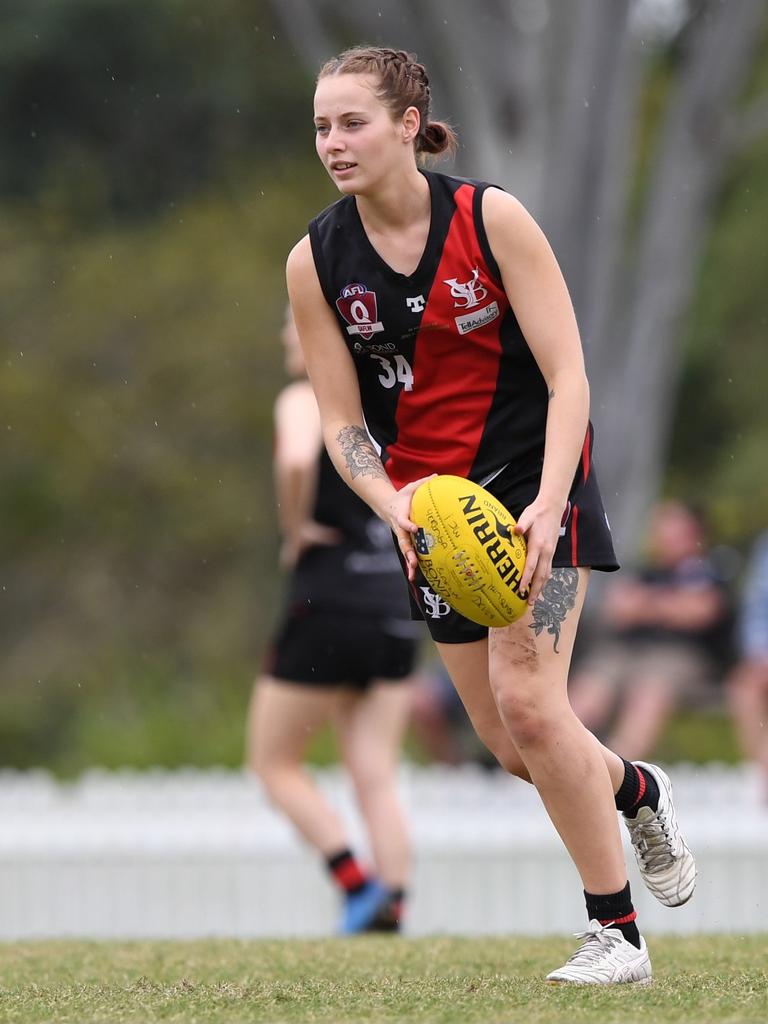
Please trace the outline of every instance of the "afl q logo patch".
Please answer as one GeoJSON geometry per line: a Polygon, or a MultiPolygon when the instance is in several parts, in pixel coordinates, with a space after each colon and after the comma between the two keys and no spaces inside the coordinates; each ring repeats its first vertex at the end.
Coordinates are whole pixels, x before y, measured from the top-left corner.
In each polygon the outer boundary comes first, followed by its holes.
{"type": "Polygon", "coordinates": [[[357,283],[344,286],[336,303],[337,309],[348,325],[346,329],[349,335],[358,335],[367,340],[374,334],[384,330],[384,326],[377,318],[377,301],[375,292],[368,290],[365,285],[357,283]]]}

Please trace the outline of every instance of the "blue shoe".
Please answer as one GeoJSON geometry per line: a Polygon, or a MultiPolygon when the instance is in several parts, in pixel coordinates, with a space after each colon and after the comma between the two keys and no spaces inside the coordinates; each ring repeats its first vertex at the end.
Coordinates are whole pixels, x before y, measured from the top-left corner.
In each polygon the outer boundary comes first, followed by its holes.
{"type": "Polygon", "coordinates": [[[346,895],[342,918],[337,933],[341,935],[350,935],[372,930],[379,912],[389,899],[389,891],[379,882],[375,880],[369,880],[360,890],[346,895]]]}

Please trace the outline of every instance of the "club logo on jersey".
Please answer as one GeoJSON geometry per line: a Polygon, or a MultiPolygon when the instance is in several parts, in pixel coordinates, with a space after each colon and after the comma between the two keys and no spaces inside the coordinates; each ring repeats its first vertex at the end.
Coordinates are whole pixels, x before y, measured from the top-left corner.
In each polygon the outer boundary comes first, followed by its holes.
{"type": "Polygon", "coordinates": [[[425,308],[426,303],[423,295],[417,295],[419,296],[407,297],[406,299],[406,303],[410,311],[414,313],[421,313],[425,308]]]}
{"type": "Polygon", "coordinates": [[[469,309],[480,304],[488,295],[487,288],[479,281],[480,271],[477,267],[472,271],[472,276],[467,282],[459,282],[457,278],[444,280],[444,284],[449,285],[451,296],[454,300],[454,306],[463,309],[469,309]]]}
{"type": "Polygon", "coordinates": [[[432,619],[438,619],[450,613],[451,609],[447,603],[429,587],[423,586],[419,588],[423,595],[426,611],[432,619]]]}
{"type": "Polygon", "coordinates": [[[375,292],[368,290],[365,285],[357,283],[344,286],[336,303],[337,309],[348,325],[346,329],[349,335],[358,335],[365,339],[369,338],[374,334],[384,330],[384,326],[377,318],[377,301],[375,292]]]}

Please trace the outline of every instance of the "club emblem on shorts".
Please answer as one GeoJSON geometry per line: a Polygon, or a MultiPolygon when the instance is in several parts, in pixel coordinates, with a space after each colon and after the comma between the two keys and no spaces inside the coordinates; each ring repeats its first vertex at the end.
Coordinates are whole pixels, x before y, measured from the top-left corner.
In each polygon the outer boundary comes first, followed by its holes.
{"type": "Polygon", "coordinates": [[[454,299],[454,306],[463,309],[469,309],[481,303],[488,296],[488,291],[480,281],[480,271],[477,267],[472,271],[472,276],[467,282],[459,282],[457,278],[447,279],[442,282],[449,286],[451,295],[454,299]]]}
{"type": "Polygon", "coordinates": [[[419,588],[423,594],[426,611],[432,619],[438,619],[450,613],[451,609],[445,600],[435,593],[431,588],[423,586],[419,588]]]}
{"type": "Polygon", "coordinates": [[[348,325],[346,329],[349,335],[358,335],[366,339],[370,338],[373,334],[384,330],[384,326],[377,318],[377,301],[375,292],[368,290],[365,285],[357,283],[344,286],[336,303],[337,309],[348,325]]]}

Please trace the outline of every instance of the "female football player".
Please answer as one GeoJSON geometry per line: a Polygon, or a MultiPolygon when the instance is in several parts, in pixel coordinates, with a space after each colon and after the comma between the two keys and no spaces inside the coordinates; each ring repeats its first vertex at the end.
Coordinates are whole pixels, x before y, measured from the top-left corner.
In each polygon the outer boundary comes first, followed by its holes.
{"type": "Polygon", "coordinates": [[[321,853],[345,900],[339,932],[398,931],[410,866],[410,843],[397,791],[398,756],[412,699],[410,681],[417,643],[389,530],[339,478],[323,448],[317,403],[308,380],[290,309],[282,333],[288,373],[295,379],[279,394],[275,407],[275,479],[283,544],[281,562],[289,572],[287,607],[275,639],[266,672],[255,686],[249,715],[248,760],[275,805],[287,815],[304,838],[321,853]],[[342,821],[303,766],[303,756],[310,738],[329,722],[337,728],[342,755],[369,838],[376,874],[369,875],[354,856],[342,821]]]}
{"type": "Polygon", "coordinates": [[[694,890],[695,864],[679,833],[666,774],[652,766],[626,762],[600,745],[572,713],[566,690],[570,658],[590,570],[618,568],[592,465],[592,430],[588,418],[589,397],[578,330],[567,290],[552,251],[538,226],[517,200],[499,188],[424,170],[419,158],[455,149],[456,137],[448,125],[430,120],[430,90],[425,68],[404,51],[367,47],[348,50],[321,67],[313,106],[317,154],[343,197],[315,218],[288,258],[287,278],[297,326],[320,409],[325,442],[340,475],[393,530],[417,604],[478,733],[506,769],[534,784],[583,881],[589,924],[578,951],[548,980],[583,983],[645,982],[652,976],[648,954],[635,922],[615,808],[624,811],[646,885],[667,905],[683,904],[694,890]],[[522,585],[529,593],[529,610],[522,619],[490,633],[438,603],[418,569],[409,504],[418,484],[432,473],[460,474],[484,485],[511,510],[528,542],[528,557],[522,585]]]}

